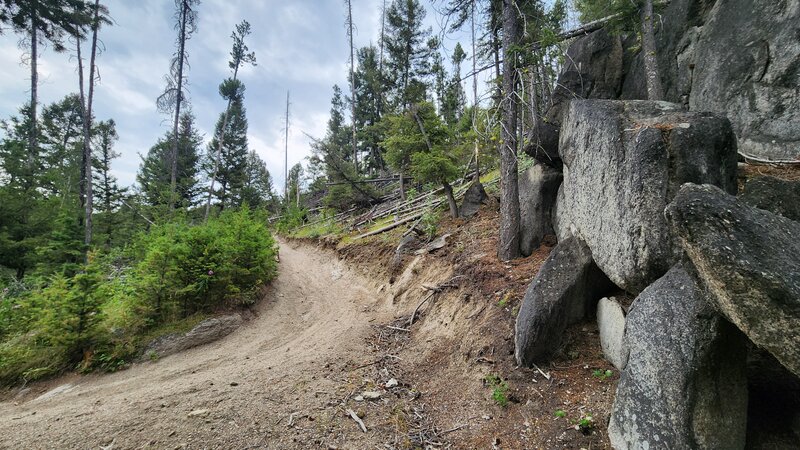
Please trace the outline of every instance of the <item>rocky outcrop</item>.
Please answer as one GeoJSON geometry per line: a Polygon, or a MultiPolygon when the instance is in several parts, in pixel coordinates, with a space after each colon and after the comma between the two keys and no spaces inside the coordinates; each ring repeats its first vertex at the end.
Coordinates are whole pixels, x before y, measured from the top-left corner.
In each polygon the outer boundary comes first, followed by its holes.
{"type": "Polygon", "coordinates": [[[745,184],[744,189],[740,197],[740,200],[751,206],[769,211],[795,221],[800,221],[800,181],[789,181],[767,176],[763,176],[752,179],[745,184]]]}
{"type": "Polygon", "coordinates": [[[734,197],[713,186],[686,184],[666,210],[666,215],[682,247],[697,270],[698,277],[710,293],[710,297],[716,308],[741,330],[757,345],[767,350],[796,376],[800,376],[800,256],[800,223],[745,204],[734,197]]]}
{"type": "Polygon", "coordinates": [[[552,211],[562,179],[562,173],[554,168],[542,164],[538,164],[533,166],[520,175],[519,182],[520,212],[520,244],[522,256],[529,256],[538,248],[545,236],[555,234],[552,223],[552,211]]]}
{"type": "Polygon", "coordinates": [[[678,105],[662,102],[591,100],[574,100],[567,111],[562,129],[560,149],[564,165],[564,178],[557,202],[556,224],[559,240],[575,234],[584,240],[591,250],[596,263],[613,282],[629,292],[637,293],[664,274],[678,260],[678,254],[662,212],[684,181],[716,184],[733,193],[736,189],[736,148],[735,137],[726,118],[713,114],[685,112],[678,105]]]}
{"type": "Polygon", "coordinates": [[[461,207],[459,209],[459,215],[462,217],[468,218],[477,213],[481,205],[485,202],[488,197],[481,182],[474,182],[468,189],[465,194],[461,207]]]}
{"type": "Polygon", "coordinates": [[[158,358],[162,357],[215,341],[224,337],[231,333],[240,327],[243,322],[242,316],[238,314],[217,317],[204,320],[187,333],[183,334],[171,334],[157,339],[149,344],[146,348],[143,354],[143,359],[158,358]]]}
{"type": "Polygon", "coordinates": [[[747,392],[745,369],[746,341],[737,330],[719,316],[707,302],[702,291],[685,269],[677,266],[640,294],[632,305],[627,320],[626,342],[631,347],[627,365],[620,378],[609,426],[609,436],[614,449],[735,449],[744,447],[746,430],[747,392]]]}
{"type": "MultiPolygon", "coordinates": [[[[800,41],[797,37],[797,25],[800,21],[800,10],[797,3],[773,0],[754,2],[750,0],[673,0],[660,15],[656,37],[659,66],[667,100],[687,104],[691,110],[712,111],[728,115],[739,138],[739,149],[745,154],[768,159],[792,160],[800,157],[800,66],[800,41]]],[[[627,59],[622,99],[646,99],[641,53],[627,59]]]]}
{"type": "Polygon", "coordinates": [[[565,329],[570,325],[582,320],[594,312],[596,302],[612,286],[610,282],[594,263],[589,249],[579,238],[569,238],[559,243],[553,250],[528,288],[516,320],[515,333],[515,354],[518,364],[528,366],[556,352],[561,345],[565,329]]]}
{"type": "Polygon", "coordinates": [[[626,318],[624,310],[621,304],[613,297],[601,299],[598,304],[597,315],[597,321],[600,337],[601,346],[604,355],[609,362],[620,371],[624,369],[627,363],[629,352],[628,346],[624,339],[626,318]]]}
{"type": "Polygon", "coordinates": [[[563,114],[572,99],[613,99],[619,96],[623,74],[623,48],[620,36],[613,36],[605,30],[601,29],[573,42],[568,49],[563,69],[552,95],[550,105],[544,115],[543,119],[538,122],[531,132],[529,143],[523,151],[544,164],[557,168],[562,167],[558,150],[559,132],[563,114]]]}

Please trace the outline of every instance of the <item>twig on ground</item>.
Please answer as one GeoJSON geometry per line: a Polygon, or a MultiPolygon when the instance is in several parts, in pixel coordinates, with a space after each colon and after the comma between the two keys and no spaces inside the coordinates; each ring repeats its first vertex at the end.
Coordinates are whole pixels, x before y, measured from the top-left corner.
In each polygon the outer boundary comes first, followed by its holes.
{"type": "Polygon", "coordinates": [[[355,421],[356,421],[362,431],[362,432],[366,433],[367,429],[364,423],[354,411],[350,409],[346,409],[347,414],[355,421]]]}

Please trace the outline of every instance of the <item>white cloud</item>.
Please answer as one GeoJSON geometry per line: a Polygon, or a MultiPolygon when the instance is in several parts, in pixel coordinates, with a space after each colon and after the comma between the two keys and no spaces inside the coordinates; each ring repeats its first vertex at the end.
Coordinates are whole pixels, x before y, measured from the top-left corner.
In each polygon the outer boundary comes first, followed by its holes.
{"type": "MultiPolygon", "coordinates": [[[[198,30],[187,46],[191,68],[188,73],[191,107],[197,118],[198,128],[204,131],[207,139],[225,105],[217,91],[219,83],[230,74],[227,64],[231,43],[230,33],[243,18],[251,23],[253,34],[246,39],[251,51],[256,52],[258,66],[242,68],[240,76],[247,88],[245,100],[248,115],[250,144],[266,162],[278,189],[283,183],[283,118],[286,90],[292,90],[292,123],[289,144],[289,166],[310,155],[310,143],[303,131],[317,137],[324,136],[330,105],[331,89],[334,83],[346,87],[349,51],[344,25],[345,9],[343,1],[295,0],[203,0],[198,9],[198,30]]],[[[168,118],[157,113],[154,102],[164,87],[163,78],[175,49],[175,31],[173,25],[173,2],[164,0],[106,0],[115,24],[102,30],[100,36],[105,48],[98,61],[101,81],[97,88],[95,110],[98,119],[115,118],[120,137],[115,149],[123,155],[113,163],[114,171],[123,185],[134,183],[139,161],[138,153],[145,153],[168,128],[168,118]]],[[[29,68],[20,64],[19,36],[9,33],[0,36],[0,63],[5,68],[0,73],[0,117],[13,116],[29,96],[29,68]]],[[[42,103],[51,103],[78,89],[75,62],[66,55],[46,50],[42,52],[40,98],[42,103]]],[[[353,0],[356,46],[378,43],[382,0],[353,0]]],[[[431,11],[426,22],[434,26],[435,22],[431,11]]]]}

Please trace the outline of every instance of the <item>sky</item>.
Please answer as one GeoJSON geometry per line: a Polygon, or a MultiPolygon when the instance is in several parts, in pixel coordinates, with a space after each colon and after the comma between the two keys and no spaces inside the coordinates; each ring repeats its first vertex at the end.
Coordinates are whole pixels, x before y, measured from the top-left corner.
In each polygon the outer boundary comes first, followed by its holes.
{"type": "MultiPolygon", "coordinates": [[[[208,142],[225,103],[218,93],[218,84],[231,74],[227,64],[232,42],[230,37],[235,25],[244,19],[251,23],[252,33],[245,42],[256,54],[257,66],[241,68],[239,75],[246,87],[245,102],[249,124],[249,144],[267,164],[277,190],[282,189],[284,178],[284,116],[287,89],[291,94],[288,158],[290,167],[310,154],[310,142],[304,132],[319,138],[325,134],[333,85],[337,84],[347,91],[349,48],[344,26],[345,8],[343,0],[202,0],[198,10],[198,31],[187,44],[190,64],[188,94],[198,127],[208,142]]],[[[98,58],[100,81],[96,88],[94,108],[96,120],[115,119],[119,136],[115,149],[121,156],[113,162],[112,171],[122,185],[133,185],[141,156],[170,128],[170,118],[157,112],[155,101],[163,90],[169,61],[175,50],[174,5],[173,0],[105,0],[115,24],[101,29],[99,37],[106,49],[98,58]]],[[[21,36],[5,29],[0,40],[0,119],[18,114],[18,109],[30,98],[30,68],[24,64],[18,42],[21,36]]],[[[50,104],[77,90],[76,60],[68,53],[58,54],[47,48],[40,56],[40,104],[50,104]]],[[[380,29],[380,11],[383,0],[352,0],[356,47],[377,43],[380,29]]],[[[429,10],[425,21],[439,34],[441,20],[424,0],[429,10]]],[[[444,38],[444,51],[450,55],[459,35],[444,38]]]]}

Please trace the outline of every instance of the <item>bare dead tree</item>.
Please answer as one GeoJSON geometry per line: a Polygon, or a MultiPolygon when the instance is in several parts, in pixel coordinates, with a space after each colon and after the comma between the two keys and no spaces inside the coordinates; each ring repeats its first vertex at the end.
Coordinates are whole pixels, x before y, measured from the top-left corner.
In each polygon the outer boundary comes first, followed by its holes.
{"type": "Polygon", "coordinates": [[[181,108],[184,101],[185,70],[188,66],[188,53],[186,49],[186,43],[196,31],[197,15],[196,6],[200,4],[200,0],[175,0],[176,11],[175,16],[176,21],[175,26],[178,32],[178,37],[176,42],[178,49],[170,64],[170,73],[165,77],[167,84],[165,91],[157,98],[157,107],[163,112],[174,112],[173,127],[173,140],[170,155],[170,190],[169,207],[171,212],[175,209],[177,180],[177,167],[179,136],[179,123],[181,108]]]}
{"type": "Polygon", "coordinates": [[[351,0],[346,0],[347,10],[347,18],[346,20],[347,34],[349,40],[350,52],[350,65],[349,72],[351,97],[350,100],[351,105],[352,135],[352,142],[353,162],[356,173],[358,173],[357,131],[356,128],[356,98],[355,83],[354,60],[355,53],[353,39],[353,30],[354,26],[352,18],[352,9],[351,0]]]}

